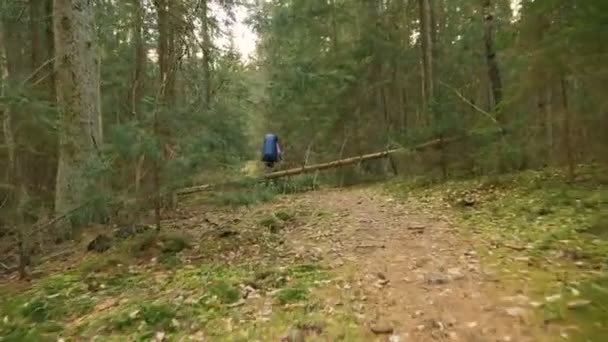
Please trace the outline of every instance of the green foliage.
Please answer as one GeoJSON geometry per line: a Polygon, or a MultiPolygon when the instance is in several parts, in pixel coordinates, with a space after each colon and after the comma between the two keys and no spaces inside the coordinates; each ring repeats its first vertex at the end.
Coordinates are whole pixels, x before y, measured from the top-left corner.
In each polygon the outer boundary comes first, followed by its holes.
{"type": "Polygon", "coordinates": [[[174,331],[176,327],[173,323],[177,315],[174,306],[164,303],[154,303],[152,304],[145,304],[130,312],[125,312],[117,317],[110,319],[114,328],[123,331],[137,326],[138,322],[144,322],[151,330],[160,329],[167,331],[174,331]]]}

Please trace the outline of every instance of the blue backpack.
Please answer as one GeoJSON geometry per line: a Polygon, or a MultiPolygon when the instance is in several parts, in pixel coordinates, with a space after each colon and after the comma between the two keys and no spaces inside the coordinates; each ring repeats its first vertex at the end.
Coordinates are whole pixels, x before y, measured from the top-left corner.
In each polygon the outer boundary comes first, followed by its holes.
{"type": "Polygon", "coordinates": [[[277,162],[279,158],[277,145],[278,141],[278,137],[274,134],[267,134],[264,139],[263,147],[262,152],[262,162],[277,162]]]}

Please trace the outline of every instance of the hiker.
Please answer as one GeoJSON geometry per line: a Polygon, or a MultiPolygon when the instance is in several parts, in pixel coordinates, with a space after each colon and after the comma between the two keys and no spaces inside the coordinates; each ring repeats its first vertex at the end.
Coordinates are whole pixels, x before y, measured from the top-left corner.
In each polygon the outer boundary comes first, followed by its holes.
{"type": "Polygon", "coordinates": [[[273,168],[274,164],[281,160],[281,150],[279,144],[279,139],[277,135],[270,133],[265,136],[263,145],[262,154],[262,160],[268,168],[273,168]]]}

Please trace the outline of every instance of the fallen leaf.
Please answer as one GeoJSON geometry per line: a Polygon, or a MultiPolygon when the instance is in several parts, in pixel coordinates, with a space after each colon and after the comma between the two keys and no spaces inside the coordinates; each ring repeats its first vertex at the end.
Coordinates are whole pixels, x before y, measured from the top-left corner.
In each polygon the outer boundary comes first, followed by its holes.
{"type": "Polygon", "coordinates": [[[587,300],[576,300],[574,301],[568,302],[567,305],[568,309],[576,309],[584,307],[589,305],[590,303],[591,305],[591,301],[587,300]]]}

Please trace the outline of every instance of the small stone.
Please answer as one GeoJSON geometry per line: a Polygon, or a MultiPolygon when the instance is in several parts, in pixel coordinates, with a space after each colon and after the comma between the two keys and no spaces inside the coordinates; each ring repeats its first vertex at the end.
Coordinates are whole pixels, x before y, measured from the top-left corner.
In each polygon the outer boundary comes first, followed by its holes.
{"type": "Polygon", "coordinates": [[[568,309],[572,309],[572,310],[584,307],[589,305],[590,303],[591,305],[591,301],[587,300],[577,300],[569,302],[567,304],[568,309]]]}
{"type": "Polygon", "coordinates": [[[449,281],[448,277],[445,274],[437,272],[434,272],[427,276],[427,283],[431,284],[432,285],[440,285],[448,283],[449,281]]]}
{"type": "Polygon", "coordinates": [[[444,321],[448,327],[452,327],[456,325],[457,321],[456,319],[452,317],[448,317],[448,318],[444,320],[444,321]]]}
{"type": "Polygon", "coordinates": [[[155,341],[158,342],[164,341],[166,335],[165,332],[161,331],[157,331],[155,335],[155,341]]]}
{"type": "Polygon", "coordinates": [[[392,334],[394,330],[393,327],[387,324],[375,324],[370,327],[371,331],[375,334],[392,334]]]}
{"type": "Polygon", "coordinates": [[[510,316],[522,319],[525,317],[526,313],[525,309],[524,309],[520,307],[511,307],[506,309],[506,313],[510,316]]]}
{"type": "Polygon", "coordinates": [[[474,321],[472,322],[467,323],[467,327],[472,329],[473,328],[477,327],[478,323],[474,321]]]}
{"type": "Polygon", "coordinates": [[[435,319],[431,319],[430,322],[430,326],[435,329],[437,329],[443,331],[445,328],[443,322],[440,321],[435,319]]]}
{"type": "Polygon", "coordinates": [[[502,339],[502,341],[507,342],[511,342],[512,340],[513,339],[509,336],[504,336],[502,339]]]}
{"type": "Polygon", "coordinates": [[[458,280],[464,278],[464,276],[462,273],[460,268],[449,268],[447,272],[449,276],[452,280],[458,280]]]}
{"type": "Polygon", "coordinates": [[[468,251],[464,253],[465,256],[472,257],[477,255],[477,252],[472,250],[470,251],[468,251]]]}

